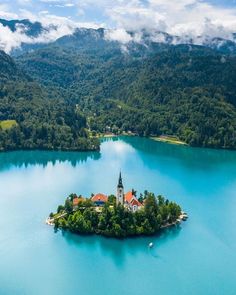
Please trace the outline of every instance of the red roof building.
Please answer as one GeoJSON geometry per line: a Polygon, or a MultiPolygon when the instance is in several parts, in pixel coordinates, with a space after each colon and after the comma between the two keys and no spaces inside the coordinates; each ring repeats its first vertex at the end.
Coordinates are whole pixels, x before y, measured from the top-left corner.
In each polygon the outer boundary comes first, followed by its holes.
{"type": "Polygon", "coordinates": [[[137,200],[139,199],[133,198],[131,202],[132,206],[138,206],[139,207],[143,205],[137,200]]]}
{"type": "Polygon", "coordinates": [[[132,211],[135,212],[141,208],[143,206],[133,194],[132,191],[130,191],[125,194],[125,206],[132,211]]]}
{"type": "Polygon", "coordinates": [[[126,202],[130,203],[134,196],[133,195],[132,191],[130,191],[126,193],[125,196],[125,202],[126,202]]]}
{"type": "Polygon", "coordinates": [[[92,202],[93,202],[97,205],[100,206],[98,205],[102,205],[108,201],[108,197],[105,195],[100,193],[95,195],[91,198],[92,202]]]}

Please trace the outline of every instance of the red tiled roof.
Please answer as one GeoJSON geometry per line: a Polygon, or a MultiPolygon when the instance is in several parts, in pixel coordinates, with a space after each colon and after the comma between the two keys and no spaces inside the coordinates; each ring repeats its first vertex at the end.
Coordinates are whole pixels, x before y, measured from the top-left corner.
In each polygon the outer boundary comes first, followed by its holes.
{"type": "Polygon", "coordinates": [[[90,199],[94,202],[99,202],[99,201],[103,202],[107,202],[108,201],[108,197],[105,195],[100,193],[98,194],[97,194],[90,199]]]}
{"type": "Polygon", "coordinates": [[[131,205],[134,206],[135,205],[139,207],[143,205],[135,198],[131,201],[131,205]]]}
{"type": "Polygon", "coordinates": [[[138,200],[132,193],[132,191],[130,191],[126,193],[125,196],[125,201],[132,205],[132,206],[136,205],[137,206],[142,206],[142,205],[138,200]]]}
{"type": "Polygon", "coordinates": [[[126,193],[125,196],[125,202],[126,200],[129,204],[130,203],[133,197],[134,197],[132,193],[132,191],[130,191],[126,193]]]}

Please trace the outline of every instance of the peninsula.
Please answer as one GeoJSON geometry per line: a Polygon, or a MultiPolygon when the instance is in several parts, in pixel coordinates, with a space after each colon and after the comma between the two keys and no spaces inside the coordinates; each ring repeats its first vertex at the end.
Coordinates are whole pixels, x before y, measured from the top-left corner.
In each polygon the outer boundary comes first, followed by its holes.
{"type": "Polygon", "coordinates": [[[64,205],[58,206],[57,213],[51,213],[46,222],[51,225],[54,225],[56,229],[68,230],[77,234],[96,234],[109,237],[122,238],[131,236],[148,235],[152,235],[164,228],[175,225],[188,218],[185,212],[184,214],[179,205],[166,199],[162,195],[157,196],[147,191],[137,197],[137,192],[134,190],[124,193],[124,188],[122,178],[120,173],[118,182],[116,195],[107,196],[100,193],[87,198],[73,194],[66,198],[64,205]]]}

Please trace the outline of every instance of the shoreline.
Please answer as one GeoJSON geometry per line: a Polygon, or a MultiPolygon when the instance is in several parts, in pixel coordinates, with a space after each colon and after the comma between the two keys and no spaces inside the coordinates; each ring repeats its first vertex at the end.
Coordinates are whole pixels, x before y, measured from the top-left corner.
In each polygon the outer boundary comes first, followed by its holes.
{"type": "MultiPolygon", "coordinates": [[[[164,225],[162,225],[158,231],[154,233],[149,235],[150,236],[152,236],[163,230],[179,225],[183,222],[187,221],[188,217],[188,215],[186,212],[182,211],[179,217],[176,221],[172,223],[168,223],[164,225]]],[[[111,236],[108,236],[100,234],[95,233],[93,234],[88,234],[85,236],[89,236],[96,235],[108,238],[121,239],[123,240],[127,238],[132,238],[130,237],[136,238],[144,236],[149,236],[147,235],[140,235],[128,236],[124,238],[119,238],[111,236]]],[[[52,218],[48,217],[47,219],[46,217],[45,223],[50,226],[54,226],[54,218],[52,218]]],[[[64,213],[60,216],[56,218],[58,219],[67,215],[67,213],[64,213]]],[[[83,236],[83,234],[79,234],[75,233],[74,234],[78,235],[83,236]]],[[[70,232],[72,233],[74,232],[70,232]]]]}
{"type": "Polygon", "coordinates": [[[171,144],[183,146],[189,146],[186,142],[182,141],[177,138],[165,136],[153,136],[149,137],[149,138],[155,141],[171,144]]]}
{"type": "Polygon", "coordinates": [[[188,217],[187,213],[183,212],[181,212],[181,214],[177,220],[175,222],[171,223],[161,226],[160,230],[161,229],[166,229],[173,226],[177,225],[184,221],[184,222],[187,221],[188,217]]]}
{"type": "MultiPolygon", "coordinates": [[[[183,146],[189,146],[186,142],[182,141],[177,138],[173,136],[174,137],[168,136],[149,136],[145,137],[144,135],[144,138],[150,139],[158,142],[162,142],[164,143],[176,145],[183,146]]],[[[100,134],[98,138],[102,139],[106,139],[119,137],[123,136],[138,137],[143,137],[133,133],[127,133],[123,132],[123,133],[116,135],[118,134],[109,133],[111,134],[100,134]]]]}
{"type": "MultiPolygon", "coordinates": [[[[169,138],[164,136],[159,137],[157,136],[140,136],[136,134],[132,133],[123,133],[118,135],[114,134],[100,134],[99,136],[91,137],[92,138],[101,140],[123,137],[121,136],[133,137],[144,138],[152,140],[158,142],[175,145],[178,146],[183,146],[193,148],[197,148],[205,150],[213,150],[224,151],[235,152],[236,148],[219,147],[205,146],[192,146],[183,141],[182,141],[178,139],[169,138]]],[[[33,148],[24,148],[4,149],[0,149],[0,154],[4,154],[18,152],[32,152],[36,151],[41,152],[56,152],[75,153],[79,152],[83,153],[90,152],[95,152],[99,153],[101,151],[100,146],[100,144],[98,148],[90,149],[56,149],[58,148],[53,149],[41,148],[37,147],[33,148]]]]}

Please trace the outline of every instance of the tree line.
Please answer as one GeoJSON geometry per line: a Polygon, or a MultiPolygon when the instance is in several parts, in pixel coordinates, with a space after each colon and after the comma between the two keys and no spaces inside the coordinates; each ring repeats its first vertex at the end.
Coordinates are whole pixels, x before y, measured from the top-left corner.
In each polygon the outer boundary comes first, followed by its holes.
{"type": "Polygon", "coordinates": [[[86,235],[95,234],[106,236],[108,237],[123,238],[130,236],[148,235],[152,235],[156,233],[164,226],[175,223],[181,214],[181,209],[179,205],[166,199],[162,196],[156,196],[152,193],[146,191],[142,197],[143,204],[143,208],[134,213],[125,208],[123,205],[116,205],[115,197],[110,195],[108,202],[103,207],[101,212],[97,212],[94,207],[94,204],[88,199],[81,202],[76,210],[73,209],[72,201],[75,195],[72,195],[66,199],[64,206],[59,206],[56,214],[51,213],[50,216],[55,218],[55,228],[58,229],[68,230],[74,233],[86,235]],[[56,218],[56,216],[60,216],[62,214],[63,217],[56,218]]]}
{"type": "MultiPolygon", "coordinates": [[[[87,118],[90,129],[96,133],[102,133],[108,130],[118,134],[124,131],[131,131],[140,136],[174,135],[191,146],[236,149],[236,57],[232,55],[226,55],[204,47],[183,45],[158,47],[150,53],[145,52],[141,46],[125,53],[120,50],[114,44],[104,42],[103,46],[91,48],[92,41],[88,44],[82,44],[77,48],[77,44],[57,44],[17,58],[18,64],[29,74],[47,88],[51,96],[61,93],[66,101],[78,105],[87,118]]],[[[68,41],[73,43],[74,38],[68,41]]]]}
{"type": "Polygon", "coordinates": [[[21,149],[30,150],[34,149],[53,150],[99,150],[100,143],[97,139],[91,138],[87,128],[87,123],[86,116],[77,108],[75,104],[67,103],[57,95],[49,97],[46,89],[30,79],[27,75],[20,71],[11,58],[2,52],[0,52],[0,123],[8,120],[13,120],[17,123],[10,128],[2,129],[0,124],[0,151],[5,151],[21,149]]]}

